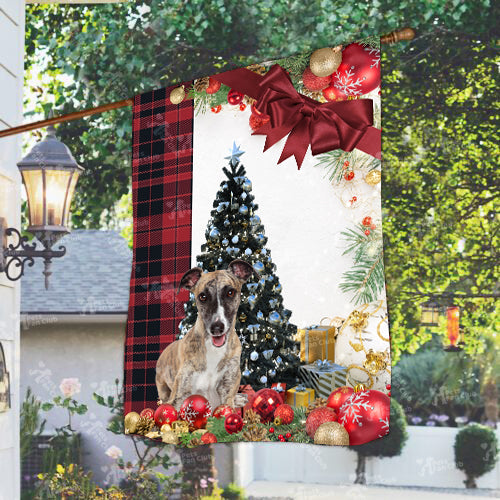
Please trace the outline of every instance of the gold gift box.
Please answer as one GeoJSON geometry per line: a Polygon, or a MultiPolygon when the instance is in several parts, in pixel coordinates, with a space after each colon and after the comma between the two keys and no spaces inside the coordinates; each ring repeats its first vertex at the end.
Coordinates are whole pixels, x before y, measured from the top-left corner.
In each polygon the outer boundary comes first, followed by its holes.
{"type": "Polygon", "coordinates": [[[310,327],[305,329],[299,329],[297,332],[297,340],[300,341],[300,357],[301,361],[309,364],[319,360],[324,360],[335,361],[335,339],[338,331],[336,326],[324,325],[310,327]]]}
{"type": "Polygon", "coordinates": [[[292,406],[308,406],[315,398],[315,393],[314,389],[298,386],[291,389],[287,390],[286,395],[286,403],[292,406]]]}

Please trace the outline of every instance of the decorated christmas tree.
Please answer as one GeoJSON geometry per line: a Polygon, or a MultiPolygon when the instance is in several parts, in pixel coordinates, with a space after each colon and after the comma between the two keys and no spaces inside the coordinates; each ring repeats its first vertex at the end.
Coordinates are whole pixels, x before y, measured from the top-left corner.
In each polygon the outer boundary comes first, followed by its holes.
{"type": "MultiPolygon", "coordinates": [[[[234,143],[228,159],[228,167],[223,167],[223,171],[227,178],[221,183],[215,199],[205,234],[207,242],[201,246],[202,255],[197,256],[197,265],[208,272],[227,268],[228,264],[233,260],[239,258],[251,264],[256,272],[243,286],[240,306],[235,327],[242,345],[241,364],[242,384],[250,384],[254,389],[269,386],[274,382],[295,384],[299,361],[297,343],[292,339],[298,328],[289,322],[291,311],[283,307],[282,286],[275,272],[276,267],[271,258],[271,252],[265,246],[267,241],[261,221],[257,213],[258,205],[254,203],[251,181],[247,178],[244,166],[240,164],[239,158],[244,153],[234,143]]],[[[179,338],[185,335],[194,324],[197,316],[196,304],[192,296],[190,300],[185,306],[186,316],[180,324],[179,338]]]]}

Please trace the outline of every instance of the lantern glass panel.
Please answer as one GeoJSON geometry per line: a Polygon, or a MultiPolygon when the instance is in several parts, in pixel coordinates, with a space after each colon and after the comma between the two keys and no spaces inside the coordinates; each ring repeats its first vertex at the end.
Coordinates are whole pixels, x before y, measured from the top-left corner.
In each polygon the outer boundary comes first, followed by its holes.
{"type": "Polygon", "coordinates": [[[72,171],[73,170],[53,170],[45,169],[46,183],[46,220],[45,224],[49,226],[63,226],[63,214],[72,171]]]}
{"type": "Polygon", "coordinates": [[[29,214],[30,226],[40,226],[44,224],[44,213],[43,209],[44,205],[42,170],[22,170],[22,175],[27,194],[29,209],[29,214]]]}
{"type": "Polygon", "coordinates": [[[75,170],[70,180],[68,192],[64,208],[63,219],[63,226],[67,226],[70,212],[70,209],[75,189],[79,176],[80,171],[75,170]]]}

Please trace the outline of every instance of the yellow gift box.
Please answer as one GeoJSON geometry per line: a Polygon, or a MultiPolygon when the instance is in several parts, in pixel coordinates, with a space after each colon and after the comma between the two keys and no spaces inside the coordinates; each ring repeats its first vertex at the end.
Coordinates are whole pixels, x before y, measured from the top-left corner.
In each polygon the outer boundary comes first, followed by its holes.
{"type": "Polygon", "coordinates": [[[296,340],[300,341],[300,360],[308,364],[318,360],[324,360],[335,361],[335,339],[338,332],[337,327],[332,325],[324,325],[320,325],[298,330],[296,340]]]}
{"type": "Polygon", "coordinates": [[[314,389],[308,388],[300,385],[286,391],[286,403],[292,406],[308,406],[315,398],[315,393],[314,389]]]}

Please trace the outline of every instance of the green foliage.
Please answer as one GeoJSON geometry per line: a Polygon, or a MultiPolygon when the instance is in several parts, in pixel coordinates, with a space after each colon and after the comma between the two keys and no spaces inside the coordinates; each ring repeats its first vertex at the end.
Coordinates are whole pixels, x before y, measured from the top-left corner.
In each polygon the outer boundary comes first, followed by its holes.
{"type": "Polygon", "coordinates": [[[33,438],[43,433],[46,422],[40,418],[41,403],[32,392],[30,387],[28,387],[26,393],[24,401],[22,403],[20,413],[20,453],[21,461],[23,461],[30,455],[33,438]]]}
{"type": "MultiPolygon", "coordinates": [[[[442,420],[443,425],[450,426],[456,425],[455,418],[464,417],[468,420],[480,420],[484,414],[484,403],[481,398],[479,381],[480,375],[478,365],[466,355],[462,353],[448,353],[439,348],[422,350],[412,355],[404,355],[393,369],[391,393],[403,405],[411,423],[411,417],[419,417],[424,425],[431,415],[438,416],[449,416],[448,420],[442,420]]],[[[431,418],[435,424],[440,423],[439,419],[431,418]]]]}
{"type": "Polygon", "coordinates": [[[498,442],[494,430],[485,426],[478,424],[469,424],[458,432],[456,436],[454,445],[455,461],[457,468],[465,472],[467,478],[464,482],[468,488],[475,487],[475,479],[492,470],[495,466],[498,456],[498,442]]]}
{"type": "Polygon", "coordinates": [[[222,494],[222,499],[233,500],[244,500],[248,497],[246,497],[244,489],[236,484],[230,483],[224,487],[222,494]]]}
{"type": "MultiPolygon", "coordinates": [[[[498,219],[495,215],[495,207],[498,196],[498,131],[492,118],[498,106],[497,94],[498,76],[496,65],[496,51],[487,32],[474,36],[437,27],[431,35],[421,36],[402,52],[389,47],[383,53],[382,64],[385,69],[383,83],[384,181],[382,186],[385,264],[392,337],[393,360],[397,360],[404,351],[413,352],[430,337],[419,329],[419,305],[430,294],[444,295],[441,301],[444,306],[452,301],[461,308],[460,322],[466,333],[466,353],[479,354],[484,351],[484,339],[493,335],[498,317],[494,298],[487,298],[497,290],[495,267],[498,262],[498,219]],[[446,293],[464,297],[447,299],[446,293]]],[[[437,330],[444,336],[445,325],[437,330]]]]}
{"type": "Polygon", "coordinates": [[[408,437],[406,426],[406,418],[402,406],[396,401],[394,397],[391,397],[390,424],[390,432],[386,436],[358,446],[352,446],[349,448],[366,457],[391,457],[400,455],[408,437]]]}

